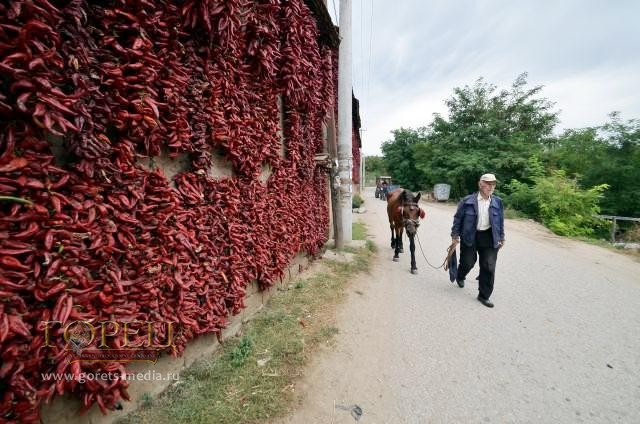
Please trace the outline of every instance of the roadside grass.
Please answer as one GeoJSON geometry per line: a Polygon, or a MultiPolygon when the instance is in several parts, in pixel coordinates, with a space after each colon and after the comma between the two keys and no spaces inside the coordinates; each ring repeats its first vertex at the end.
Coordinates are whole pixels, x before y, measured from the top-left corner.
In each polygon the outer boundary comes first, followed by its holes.
{"type": "Polygon", "coordinates": [[[224,343],[219,352],[214,358],[203,360],[181,374],[181,380],[155,400],[146,398],[141,401],[145,407],[135,411],[120,423],[172,423],[176,422],[229,424],[234,423],[257,423],[286,414],[290,409],[295,396],[294,386],[310,357],[324,345],[330,345],[338,331],[334,321],[336,304],[343,298],[345,288],[354,275],[367,271],[375,251],[375,244],[367,240],[366,247],[356,250],[352,262],[346,263],[324,259],[322,272],[294,281],[274,293],[265,307],[244,327],[241,335],[224,343]]]}
{"type": "Polygon", "coordinates": [[[364,224],[362,223],[357,222],[353,222],[352,225],[352,239],[355,240],[365,240],[366,238],[366,228],[364,224]]]}
{"type": "MultiPolygon", "coordinates": [[[[625,249],[620,246],[616,246],[612,244],[607,240],[592,237],[578,236],[560,236],[594,245],[629,256],[640,262],[640,249],[625,249]]],[[[510,219],[522,220],[531,219],[526,214],[514,209],[507,208],[505,211],[505,218],[510,219]]],[[[548,229],[545,225],[537,221],[536,222],[548,229]]]]}
{"type": "Polygon", "coordinates": [[[365,245],[367,250],[368,250],[373,253],[377,253],[378,252],[378,248],[376,244],[372,241],[370,240],[366,240],[366,244],[365,245]]]}
{"type": "Polygon", "coordinates": [[[509,208],[506,208],[504,212],[504,217],[507,219],[529,219],[529,217],[521,211],[509,208]]]}

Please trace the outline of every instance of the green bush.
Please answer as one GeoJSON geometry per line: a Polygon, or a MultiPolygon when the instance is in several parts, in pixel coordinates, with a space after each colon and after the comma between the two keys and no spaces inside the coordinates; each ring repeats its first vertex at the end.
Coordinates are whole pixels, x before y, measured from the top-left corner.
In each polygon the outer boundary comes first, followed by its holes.
{"type": "Polygon", "coordinates": [[[360,206],[364,203],[364,199],[359,195],[355,194],[352,199],[352,208],[356,209],[362,207],[360,206]]]}
{"type": "Polygon", "coordinates": [[[520,210],[537,219],[557,234],[567,236],[591,236],[596,229],[607,224],[593,216],[600,212],[599,203],[603,192],[608,188],[607,184],[598,185],[586,190],[579,187],[577,180],[567,177],[563,171],[554,171],[551,175],[535,177],[533,187],[513,179],[508,185],[508,190],[512,192],[506,199],[509,206],[520,210]]]}
{"type": "Polygon", "coordinates": [[[504,197],[508,206],[525,214],[531,217],[537,217],[538,215],[539,209],[537,200],[533,192],[533,188],[528,185],[517,180],[513,179],[509,183],[505,185],[504,189],[511,194],[504,197]]]}

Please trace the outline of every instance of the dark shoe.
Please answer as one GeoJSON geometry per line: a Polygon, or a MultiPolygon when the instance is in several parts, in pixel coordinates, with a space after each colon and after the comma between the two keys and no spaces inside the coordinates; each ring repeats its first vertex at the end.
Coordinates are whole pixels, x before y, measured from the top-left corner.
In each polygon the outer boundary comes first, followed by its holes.
{"type": "Polygon", "coordinates": [[[464,288],[465,283],[463,278],[461,281],[460,279],[456,279],[456,281],[457,283],[460,288],[464,288]]]}
{"type": "Polygon", "coordinates": [[[487,307],[492,308],[494,307],[494,305],[491,301],[480,296],[477,297],[477,298],[483,305],[487,307]]]}

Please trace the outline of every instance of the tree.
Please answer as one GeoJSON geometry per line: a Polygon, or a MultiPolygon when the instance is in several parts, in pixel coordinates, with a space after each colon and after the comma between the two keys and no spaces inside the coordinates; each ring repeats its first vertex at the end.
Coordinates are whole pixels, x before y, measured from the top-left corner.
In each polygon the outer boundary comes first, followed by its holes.
{"type": "Polygon", "coordinates": [[[602,212],[606,214],[626,216],[640,217],[640,120],[621,121],[619,113],[610,114],[610,122],[598,127],[570,130],[566,131],[551,143],[545,157],[549,167],[565,170],[568,174],[578,178],[583,186],[595,186],[601,184],[608,184],[609,188],[604,194],[601,204],[602,212]]]}
{"type": "Polygon", "coordinates": [[[414,158],[417,169],[421,171],[423,180],[428,184],[447,183],[452,184],[452,196],[458,197],[476,189],[478,177],[485,172],[495,172],[500,181],[505,182],[526,177],[527,166],[531,157],[541,155],[544,145],[552,134],[553,129],[558,120],[558,112],[552,110],[554,104],[539,96],[542,86],[527,88],[526,73],[519,76],[509,90],[496,91],[496,86],[486,83],[480,77],[472,87],[455,88],[453,96],[445,102],[449,110],[448,119],[436,114],[425,135],[423,142],[414,147],[414,158]]]}
{"type": "Polygon", "coordinates": [[[602,203],[602,208],[605,213],[627,216],[640,217],[640,120],[634,119],[623,123],[618,112],[614,112],[610,116],[611,121],[600,128],[607,145],[607,160],[600,163],[584,175],[585,184],[593,184],[592,181],[601,181],[610,185],[610,189],[607,193],[602,203]]]}
{"type": "Polygon", "coordinates": [[[367,184],[371,184],[375,182],[375,177],[383,175],[388,175],[388,172],[385,167],[383,158],[379,156],[367,156],[365,162],[365,173],[367,181],[366,182],[367,184]]]}
{"type": "Polygon", "coordinates": [[[392,131],[393,139],[386,141],[382,144],[382,151],[384,155],[384,163],[386,168],[397,184],[414,191],[420,190],[423,186],[423,175],[416,167],[414,155],[414,147],[420,143],[424,143],[425,135],[425,128],[412,129],[402,128],[392,131]]]}

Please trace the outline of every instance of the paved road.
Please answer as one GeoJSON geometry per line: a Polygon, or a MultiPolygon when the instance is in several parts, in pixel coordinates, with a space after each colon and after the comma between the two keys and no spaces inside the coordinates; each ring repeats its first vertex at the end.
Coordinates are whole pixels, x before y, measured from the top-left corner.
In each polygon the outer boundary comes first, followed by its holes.
{"type": "MultiPolygon", "coordinates": [[[[410,275],[408,253],[401,255],[401,261],[393,264],[384,204],[366,192],[367,213],[358,216],[380,248],[379,258],[369,275],[357,279],[350,288],[348,298],[337,314],[340,331],[335,347],[320,354],[297,389],[305,393],[298,408],[284,423],[356,423],[348,409],[357,404],[364,412],[358,423],[612,423],[640,423],[640,263],[632,258],[594,246],[554,236],[543,227],[528,221],[506,220],[507,245],[499,254],[492,310],[476,301],[477,285],[473,281],[477,268],[471,271],[464,290],[449,282],[445,271],[429,269],[422,257],[418,256],[419,275],[410,275]]],[[[427,217],[417,232],[430,262],[440,262],[450,241],[448,236],[454,208],[446,205],[426,203],[427,217]]]]}

